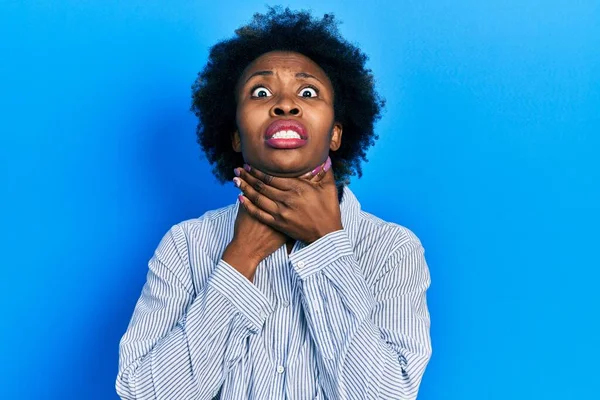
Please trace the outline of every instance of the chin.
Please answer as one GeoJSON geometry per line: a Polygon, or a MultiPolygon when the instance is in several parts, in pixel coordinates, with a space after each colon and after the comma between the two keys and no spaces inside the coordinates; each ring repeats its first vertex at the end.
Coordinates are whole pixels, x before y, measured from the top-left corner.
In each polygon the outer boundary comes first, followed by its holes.
{"type": "Polygon", "coordinates": [[[304,174],[306,172],[300,171],[291,171],[273,170],[273,171],[266,172],[272,176],[283,177],[298,177],[304,174]]]}
{"type": "Polygon", "coordinates": [[[283,176],[288,177],[295,176],[299,176],[306,172],[309,168],[309,166],[302,164],[291,162],[287,163],[269,163],[263,166],[266,168],[263,171],[268,173],[274,176],[283,176]]]}

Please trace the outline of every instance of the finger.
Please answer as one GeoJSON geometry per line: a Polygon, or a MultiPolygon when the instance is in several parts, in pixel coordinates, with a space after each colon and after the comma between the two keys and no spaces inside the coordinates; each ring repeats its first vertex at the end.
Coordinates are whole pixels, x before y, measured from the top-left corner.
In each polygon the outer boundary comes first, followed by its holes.
{"type": "Polygon", "coordinates": [[[313,172],[316,170],[312,170],[298,177],[300,179],[309,180],[313,178],[314,176],[313,172]]]}
{"type": "Polygon", "coordinates": [[[322,171],[325,165],[329,162],[327,161],[331,159],[328,157],[324,162],[312,170],[304,174],[299,177],[300,179],[311,180],[320,172],[322,171]]]}
{"type": "Polygon", "coordinates": [[[236,168],[237,172],[242,179],[244,180],[258,192],[264,195],[270,199],[276,201],[282,197],[286,192],[268,184],[271,180],[267,175],[253,168],[250,173],[244,168],[236,168]],[[252,174],[258,174],[258,173],[262,174],[264,181],[252,174]]]}
{"type": "Polygon", "coordinates": [[[306,180],[309,181],[313,181],[317,174],[321,172],[324,164],[322,164],[320,165],[311,171],[308,172],[298,177],[298,179],[306,180]]]}
{"type": "Polygon", "coordinates": [[[332,168],[330,168],[326,171],[322,172],[323,175],[319,182],[322,184],[334,184],[335,186],[335,179],[332,168]]]}
{"type": "Polygon", "coordinates": [[[315,183],[320,182],[326,173],[327,172],[323,169],[325,168],[319,168],[319,169],[316,175],[313,176],[310,180],[310,182],[315,183]]]}
{"type": "Polygon", "coordinates": [[[261,209],[255,205],[246,197],[241,193],[238,197],[242,205],[246,212],[256,219],[264,224],[266,224],[275,228],[276,221],[274,217],[261,209]]]}
{"type": "Polygon", "coordinates": [[[262,191],[266,185],[261,181],[254,179],[254,186],[247,182],[240,176],[233,178],[234,184],[242,191],[243,195],[253,203],[257,207],[272,215],[278,211],[278,204],[260,192],[262,191]]]}
{"type": "Polygon", "coordinates": [[[290,190],[292,187],[289,178],[274,177],[274,176],[266,174],[259,170],[244,163],[244,171],[249,175],[255,178],[260,180],[270,187],[278,189],[282,191],[290,190]]]}
{"type": "Polygon", "coordinates": [[[325,162],[321,164],[312,171],[310,172],[311,176],[309,180],[311,182],[316,182],[320,181],[320,180],[323,175],[324,166],[326,165],[327,161],[325,161],[325,162]]]}
{"type": "Polygon", "coordinates": [[[331,160],[329,156],[326,161],[321,165],[314,170],[312,172],[317,171],[314,176],[309,180],[314,183],[321,181],[329,169],[331,169],[331,160]]]}

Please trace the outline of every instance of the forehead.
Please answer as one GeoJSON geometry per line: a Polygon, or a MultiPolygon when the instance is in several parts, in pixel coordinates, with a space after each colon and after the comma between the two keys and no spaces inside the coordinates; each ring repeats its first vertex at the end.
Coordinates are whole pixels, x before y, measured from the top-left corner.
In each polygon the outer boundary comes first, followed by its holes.
{"type": "Polygon", "coordinates": [[[256,71],[265,70],[271,70],[276,72],[291,73],[305,72],[314,75],[321,80],[325,81],[329,81],[328,77],[319,65],[309,58],[299,53],[287,51],[273,51],[261,55],[248,65],[242,74],[242,79],[256,71]]]}

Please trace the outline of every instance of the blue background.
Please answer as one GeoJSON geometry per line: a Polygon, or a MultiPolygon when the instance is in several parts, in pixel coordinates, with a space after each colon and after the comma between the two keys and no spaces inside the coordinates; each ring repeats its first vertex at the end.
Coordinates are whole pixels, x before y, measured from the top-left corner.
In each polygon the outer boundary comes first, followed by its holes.
{"type": "MultiPolygon", "coordinates": [[[[351,187],[367,211],[410,228],[422,239],[433,280],[428,296],[434,352],[422,384],[419,399],[590,399],[600,394],[597,359],[600,355],[598,280],[600,107],[600,2],[594,1],[332,1],[289,2],[293,8],[310,7],[319,15],[332,11],[342,20],[341,33],[366,51],[380,91],[389,103],[377,129],[381,140],[370,150],[362,179],[354,178],[351,187]]],[[[228,37],[256,11],[265,12],[263,1],[107,1],[0,1],[0,76],[1,278],[0,399],[117,399],[114,389],[120,341],[142,288],[151,254],[170,225],[234,202],[237,189],[217,184],[195,141],[195,117],[189,112],[191,84],[206,61],[209,46],[228,37]]]]}

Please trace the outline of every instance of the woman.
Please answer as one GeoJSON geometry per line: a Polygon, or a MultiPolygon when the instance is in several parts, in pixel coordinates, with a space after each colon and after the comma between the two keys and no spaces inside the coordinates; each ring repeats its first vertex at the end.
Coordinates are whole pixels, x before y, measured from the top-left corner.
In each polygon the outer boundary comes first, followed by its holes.
{"type": "Polygon", "coordinates": [[[232,179],[242,192],[236,203],[173,226],[163,238],[149,264],[148,277],[129,326],[120,343],[120,362],[116,388],[122,399],[322,399],[415,399],[431,351],[426,291],[431,281],[420,240],[408,229],[365,212],[347,185],[350,174],[361,174],[360,161],[376,138],[373,127],[383,105],[375,91],[371,71],[365,68],[366,56],[339,36],[332,15],[317,21],[308,13],[272,8],[265,15],[255,14],[253,22],[236,31],[236,37],[213,46],[208,63],[193,88],[193,109],[199,117],[198,139],[221,182],[232,179]]]}

